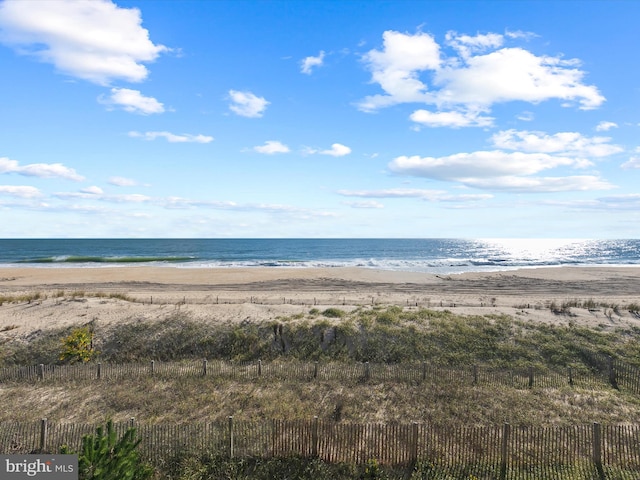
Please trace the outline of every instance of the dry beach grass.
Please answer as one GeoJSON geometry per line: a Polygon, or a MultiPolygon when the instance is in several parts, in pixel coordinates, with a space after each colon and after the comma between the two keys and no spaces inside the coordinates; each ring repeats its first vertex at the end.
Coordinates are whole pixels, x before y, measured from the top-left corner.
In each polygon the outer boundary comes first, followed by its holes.
{"type": "Polygon", "coordinates": [[[9,298],[40,296],[31,302],[6,303],[0,311],[0,331],[16,325],[4,337],[27,336],[30,332],[80,324],[94,319],[103,324],[117,324],[133,317],[150,321],[165,318],[176,305],[197,319],[208,322],[248,320],[258,322],[306,312],[310,305],[327,306],[349,306],[378,304],[399,305],[417,305],[435,309],[446,308],[463,315],[492,313],[514,315],[532,322],[564,323],[568,321],[587,326],[639,326],[640,319],[625,311],[625,306],[640,302],[640,267],[549,268],[487,273],[472,273],[442,276],[411,272],[396,272],[351,268],[305,269],[271,268],[198,269],[161,267],[102,268],[36,268],[4,269],[0,270],[0,295],[9,298]],[[548,307],[552,304],[593,302],[598,308],[572,309],[572,316],[557,316],[548,307]],[[136,302],[120,301],[117,296],[128,296],[136,302]],[[59,300],[74,295],[76,302],[59,300]],[[619,307],[612,314],[606,307],[619,307]]]}
{"type": "MultiPolygon", "coordinates": [[[[621,354],[633,365],[640,365],[639,338],[640,268],[555,268],[440,276],[427,274],[344,268],[318,269],[206,269],[132,267],[128,268],[41,268],[1,269],[0,274],[0,365],[57,362],[63,336],[76,327],[92,326],[103,361],[147,361],[157,355],[178,361],[205,357],[229,360],[306,361],[425,361],[469,367],[475,361],[499,366],[532,364],[551,369],[580,361],[579,353],[588,350],[621,354]],[[333,329],[357,343],[328,346],[324,332],[333,329]],[[283,325],[287,342],[278,343],[277,327],[283,325]]],[[[134,417],[141,424],[194,424],[223,420],[231,415],[241,420],[318,418],[346,423],[419,423],[430,425],[492,426],[504,424],[539,427],[602,424],[640,425],[640,397],[630,391],[613,389],[605,380],[586,385],[526,388],[492,384],[450,383],[436,377],[424,382],[389,381],[289,380],[284,379],[150,376],[112,380],[53,380],[0,383],[0,422],[48,419],[52,423],[96,424],[109,418],[122,422],[134,417]]]]}

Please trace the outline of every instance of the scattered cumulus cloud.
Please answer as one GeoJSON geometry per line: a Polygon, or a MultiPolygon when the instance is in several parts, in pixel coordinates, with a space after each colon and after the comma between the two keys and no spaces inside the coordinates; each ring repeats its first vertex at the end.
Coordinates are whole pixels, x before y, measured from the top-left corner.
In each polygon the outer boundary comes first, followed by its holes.
{"type": "Polygon", "coordinates": [[[538,37],[538,35],[532,32],[526,32],[518,30],[519,31],[508,31],[508,29],[505,33],[506,38],[516,39],[520,39],[529,40],[533,38],[538,37]]]}
{"type": "Polygon", "coordinates": [[[525,121],[530,122],[528,121],[533,121],[535,117],[534,113],[530,111],[524,111],[522,112],[516,116],[517,119],[521,121],[525,121]]]}
{"type": "Polygon", "coordinates": [[[342,144],[338,143],[333,143],[330,149],[321,149],[309,147],[305,147],[303,150],[303,154],[310,155],[316,154],[327,155],[336,157],[340,157],[348,155],[352,152],[351,148],[342,144]]]}
{"type": "Polygon", "coordinates": [[[152,131],[143,133],[135,131],[130,131],[128,135],[133,138],[141,138],[148,141],[154,140],[158,138],[163,138],[172,143],[202,143],[204,144],[212,142],[214,137],[200,134],[196,135],[190,134],[175,134],[165,131],[152,131]]]}
{"type": "Polygon", "coordinates": [[[96,186],[92,186],[79,190],[83,193],[89,194],[92,195],[100,195],[104,194],[104,192],[100,187],[96,186]]]}
{"type": "Polygon", "coordinates": [[[84,177],[78,174],[74,169],[67,167],[60,163],[48,164],[40,163],[21,166],[19,162],[5,157],[0,157],[0,174],[6,174],[13,173],[25,176],[29,176],[43,178],[60,178],[75,181],[83,181],[84,177]]]}
{"type": "Polygon", "coordinates": [[[584,168],[593,165],[588,160],[568,156],[552,155],[547,153],[509,152],[496,150],[492,151],[479,151],[468,153],[461,153],[440,157],[401,156],[396,158],[388,165],[391,172],[443,181],[454,182],[473,188],[529,193],[542,192],[580,191],[610,189],[615,186],[595,175],[573,175],[557,177],[541,177],[533,176],[544,171],[561,167],[584,168]]]}
{"type": "Polygon", "coordinates": [[[109,178],[108,182],[109,184],[121,187],[128,187],[137,186],[138,182],[132,179],[118,176],[114,176],[109,178]]]}
{"type": "Polygon", "coordinates": [[[145,115],[164,113],[165,109],[163,104],[154,98],[142,95],[140,91],[126,88],[112,88],[110,96],[106,96],[102,95],[98,97],[98,101],[111,109],[120,108],[128,112],[145,115]]]}
{"type": "Polygon", "coordinates": [[[252,93],[247,91],[243,91],[229,90],[229,96],[232,102],[229,107],[231,111],[232,111],[238,115],[250,118],[258,118],[262,117],[266,108],[270,103],[264,97],[259,97],[252,93]]]}
{"type": "Polygon", "coordinates": [[[530,177],[508,176],[488,178],[481,178],[469,179],[465,182],[468,186],[483,189],[488,189],[519,193],[546,193],[576,191],[583,191],[606,190],[616,188],[611,183],[595,175],[582,175],[580,176],[546,177],[530,177]]]}
{"type": "Polygon", "coordinates": [[[271,141],[266,141],[264,145],[257,146],[253,147],[253,150],[259,153],[264,154],[268,154],[270,155],[280,153],[289,153],[290,151],[289,147],[279,141],[269,140],[271,141]]]}
{"type": "Polygon", "coordinates": [[[557,153],[555,154],[589,157],[606,157],[623,151],[622,147],[610,143],[612,138],[606,137],[588,137],[576,132],[561,132],[551,135],[536,131],[520,131],[512,129],[496,133],[491,138],[492,143],[498,148],[528,152],[557,153]]]}
{"type": "MultiPolygon", "coordinates": [[[[621,165],[622,170],[623,169],[640,169],[640,156],[633,156],[626,162],[621,165]]],[[[638,147],[635,151],[636,153],[640,153],[640,147],[638,147]]]]}
{"type": "Polygon", "coordinates": [[[350,154],[352,150],[347,146],[343,145],[339,143],[333,143],[330,149],[322,150],[317,152],[324,155],[328,155],[336,157],[340,157],[345,156],[350,154]]]}
{"type": "Polygon", "coordinates": [[[619,125],[614,122],[606,121],[602,121],[595,127],[596,131],[607,131],[613,128],[617,128],[618,126],[619,125]]]}
{"type": "Polygon", "coordinates": [[[153,197],[140,194],[118,194],[114,195],[110,194],[105,194],[102,190],[97,187],[91,187],[88,189],[83,189],[77,192],[58,192],[53,194],[53,197],[60,199],[75,199],[96,200],[104,202],[127,204],[136,204],[149,203],[153,201],[153,197]]]}
{"type": "Polygon", "coordinates": [[[141,12],[136,8],[122,8],[108,0],[77,1],[73,0],[50,0],[38,2],[36,9],[33,2],[18,0],[5,0],[0,5],[0,42],[15,48],[18,53],[34,57],[40,61],[52,64],[61,73],[102,85],[108,85],[115,80],[139,82],[147,78],[148,70],[144,64],[154,61],[160,54],[169,50],[166,46],[154,44],[149,38],[149,33],[142,25],[141,12]]]}
{"type": "Polygon", "coordinates": [[[483,34],[478,34],[474,36],[471,36],[451,31],[446,34],[445,39],[446,43],[457,51],[462,58],[468,58],[472,56],[472,54],[486,51],[490,49],[494,49],[502,46],[504,41],[503,35],[493,33],[483,34]]]}
{"type": "Polygon", "coordinates": [[[34,186],[26,186],[0,185],[0,195],[4,195],[21,198],[28,199],[38,198],[43,196],[42,192],[34,186]]]}
{"type": "MultiPolygon", "coordinates": [[[[402,103],[420,103],[434,106],[436,111],[422,109],[415,112],[410,119],[426,126],[437,127],[489,126],[493,120],[488,114],[493,104],[514,101],[537,103],[552,99],[560,100],[563,106],[577,104],[580,109],[593,109],[601,105],[605,99],[594,86],[583,83],[584,72],[580,68],[580,61],[559,56],[538,56],[523,48],[504,46],[505,36],[491,33],[472,36],[450,32],[446,35],[444,44],[456,53],[448,57],[432,35],[421,32],[414,34],[386,31],[383,35],[383,48],[370,50],[362,59],[371,74],[371,83],[379,85],[384,93],[368,96],[356,105],[364,112],[372,112],[384,107],[402,103]]],[[[512,34],[509,39],[520,38],[512,34]]]]}
{"type": "Polygon", "coordinates": [[[488,200],[494,197],[492,194],[469,194],[453,195],[443,190],[419,189],[396,188],[394,189],[366,190],[340,190],[336,193],[340,195],[349,197],[372,198],[417,198],[433,202],[474,202],[488,200]]]}
{"type": "Polygon", "coordinates": [[[392,171],[441,180],[453,180],[465,183],[478,178],[488,178],[515,175],[532,175],[548,169],[564,166],[575,166],[579,162],[574,158],[559,156],[554,156],[544,153],[506,152],[495,150],[493,151],[479,151],[468,153],[461,153],[440,157],[401,156],[394,159],[389,165],[392,171]]]}
{"type": "Polygon", "coordinates": [[[308,75],[312,73],[314,68],[322,66],[324,60],[325,54],[324,50],[319,52],[318,56],[309,56],[305,58],[301,61],[301,72],[308,75]]]}
{"type": "Polygon", "coordinates": [[[432,36],[421,32],[414,35],[409,35],[393,31],[384,31],[383,36],[383,50],[372,50],[363,56],[363,60],[372,74],[372,83],[379,84],[385,94],[367,97],[357,105],[363,111],[372,112],[379,108],[400,103],[417,102],[428,103],[433,97],[427,93],[427,86],[418,77],[419,72],[427,70],[437,70],[440,66],[440,47],[432,36]]]}
{"type": "Polygon", "coordinates": [[[487,127],[493,124],[494,118],[480,115],[479,112],[465,111],[467,112],[457,111],[444,111],[434,112],[423,109],[415,110],[409,117],[413,122],[430,127],[449,127],[453,128],[477,126],[478,127],[487,127]]]}
{"type": "Polygon", "coordinates": [[[605,208],[608,210],[616,209],[617,210],[627,210],[638,211],[640,208],[640,194],[621,194],[619,195],[615,195],[603,197],[597,199],[597,205],[605,208]]]}
{"type": "Polygon", "coordinates": [[[352,208],[363,209],[380,209],[384,208],[384,205],[374,200],[369,200],[367,201],[356,201],[342,202],[342,204],[349,206],[352,208]]]}
{"type": "Polygon", "coordinates": [[[612,184],[592,172],[588,175],[575,175],[572,171],[580,169],[593,168],[596,160],[623,152],[623,148],[612,143],[609,137],[588,137],[576,132],[560,132],[553,135],[538,131],[522,131],[511,129],[498,132],[490,137],[490,141],[497,149],[458,153],[437,157],[413,155],[396,157],[388,165],[390,171],[400,174],[447,182],[454,182],[466,187],[473,188],[525,193],[601,190],[615,188],[612,184]],[[541,176],[549,170],[562,170],[563,176],[541,176]]]}

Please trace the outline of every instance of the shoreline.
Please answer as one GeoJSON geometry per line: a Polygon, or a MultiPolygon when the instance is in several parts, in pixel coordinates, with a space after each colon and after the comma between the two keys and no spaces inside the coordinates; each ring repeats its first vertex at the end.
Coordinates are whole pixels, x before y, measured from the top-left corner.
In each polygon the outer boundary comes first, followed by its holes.
{"type": "Polygon", "coordinates": [[[192,269],[137,266],[133,267],[85,268],[0,268],[0,298],[6,299],[0,310],[0,339],[25,338],[34,332],[85,324],[93,320],[110,327],[134,321],[159,321],[179,311],[201,322],[264,322],[308,313],[310,309],[335,307],[347,310],[389,305],[413,308],[447,309],[461,315],[507,315],[522,321],[564,325],[570,324],[607,329],[640,327],[640,316],[629,311],[628,306],[640,304],[640,267],[547,267],[495,272],[471,272],[449,275],[377,270],[365,268],[300,268],[262,267],[207,269],[192,269]],[[550,307],[552,303],[560,305],[566,302],[584,305],[588,302],[597,304],[598,308],[572,307],[569,314],[555,314],[550,307]],[[21,295],[38,295],[34,300],[11,301],[21,295]]]}
{"type": "Polygon", "coordinates": [[[201,267],[129,265],[89,266],[76,267],[72,266],[29,266],[11,267],[0,266],[0,292],[7,286],[15,285],[26,286],[72,283],[94,283],[98,285],[102,282],[139,282],[197,284],[212,284],[229,282],[248,283],[279,279],[299,279],[320,278],[370,282],[382,281],[390,283],[437,283],[444,278],[461,279],[493,278],[500,276],[528,277],[542,279],[582,280],[624,275],[640,281],[640,265],[625,264],[623,265],[570,265],[522,267],[487,271],[475,270],[451,273],[435,273],[416,271],[382,269],[366,267],[292,267],[270,266],[228,267],[201,267]]]}

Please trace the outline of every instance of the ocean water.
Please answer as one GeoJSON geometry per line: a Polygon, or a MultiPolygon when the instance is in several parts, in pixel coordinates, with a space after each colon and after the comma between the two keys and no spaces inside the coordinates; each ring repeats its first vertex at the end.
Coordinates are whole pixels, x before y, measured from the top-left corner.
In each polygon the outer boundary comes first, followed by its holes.
{"type": "Polygon", "coordinates": [[[640,240],[522,239],[0,239],[0,267],[99,267],[144,265],[155,266],[172,266],[177,268],[236,267],[358,267],[446,274],[474,271],[491,271],[554,266],[621,266],[640,265],[640,240]]]}

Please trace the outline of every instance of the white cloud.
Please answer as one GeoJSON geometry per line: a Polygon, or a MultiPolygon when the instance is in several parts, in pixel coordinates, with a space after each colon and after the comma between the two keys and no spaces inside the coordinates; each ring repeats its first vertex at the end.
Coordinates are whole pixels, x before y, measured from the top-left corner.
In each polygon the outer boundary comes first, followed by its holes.
{"type": "Polygon", "coordinates": [[[598,198],[593,204],[589,205],[590,207],[601,208],[608,210],[629,210],[637,212],[640,208],[640,194],[621,194],[598,198]]]}
{"type": "Polygon", "coordinates": [[[581,109],[592,109],[603,103],[604,98],[595,87],[581,84],[584,72],[575,68],[577,62],[573,60],[564,60],[559,57],[539,57],[521,48],[504,48],[487,54],[468,57],[462,66],[455,65],[446,66],[435,73],[434,84],[441,87],[436,98],[439,104],[457,105],[462,104],[486,108],[495,103],[514,101],[522,101],[536,103],[555,98],[565,101],[578,101],[581,109]]]}
{"type": "Polygon", "coordinates": [[[143,63],[151,62],[168,49],[162,45],[155,45],[149,38],[149,32],[143,27],[140,11],[135,8],[122,8],[107,0],[78,1],[72,0],[48,0],[35,3],[21,0],[6,0],[0,4],[0,42],[16,47],[19,53],[33,56],[41,61],[53,64],[62,73],[106,86],[116,79],[134,82],[143,81],[149,73],[143,63]]]}
{"type": "Polygon", "coordinates": [[[447,111],[433,112],[423,109],[414,111],[410,116],[410,119],[415,122],[430,127],[450,127],[454,128],[475,126],[482,127],[492,126],[494,118],[480,115],[479,112],[473,112],[447,111]]]}
{"type": "Polygon", "coordinates": [[[163,113],[165,109],[163,104],[154,98],[142,95],[140,91],[124,88],[112,88],[110,97],[99,96],[98,101],[109,107],[119,107],[128,112],[146,115],[163,113]]]}
{"type": "Polygon", "coordinates": [[[325,55],[325,51],[320,51],[319,55],[314,57],[315,56],[309,56],[305,58],[301,61],[301,71],[302,73],[310,75],[315,67],[322,66],[325,55]]]}
{"type": "Polygon", "coordinates": [[[0,185],[0,195],[6,195],[16,197],[29,199],[43,196],[39,189],[31,186],[22,186],[0,185]]]}
{"type": "Polygon", "coordinates": [[[19,162],[4,157],[0,157],[0,174],[7,173],[14,173],[25,176],[32,176],[42,178],[60,178],[75,181],[83,181],[84,177],[78,174],[74,169],[67,167],[60,163],[50,164],[45,164],[41,163],[35,164],[28,164],[20,167],[19,162]]]}
{"type": "Polygon", "coordinates": [[[108,182],[113,185],[122,187],[126,187],[137,186],[138,182],[132,179],[127,178],[123,177],[114,176],[109,178],[108,182]]]}
{"type": "Polygon", "coordinates": [[[384,205],[374,200],[369,201],[347,202],[342,202],[342,204],[349,206],[353,208],[364,209],[380,209],[384,208],[384,205]]]}
{"type": "Polygon", "coordinates": [[[115,195],[102,197],[103,201],[104,200],[110,201],[118,203],[144,203],[152,201],[152,197],[140,194],[126,194],[122,195],[115,195]]]}
{"type": "Polygon", "coordinates": [[[154,199],[148,196],[140,194],[132,194],[110,195],[105,194],[99,187],[91,187],[87,189],[83,189],[78,192],[60,192],[52,194],[54,197],[62,199],[76,199],[95,200],[113,203],[134,203],[132,204],[148,203],[152,202],[154,199]]]}
{"type": "Polygon", "coordinates": [[[568,191],[582,191],[605,190],[615,188],[612,184],[596,176],[588,175],[582,176],[548,177],[528,177],[508,176],[488,178],[473,178],[465,179],[464,182],[467,186],[483,189],[499,190],[512,192],[535,193],[563,192],[568,191]]]}
{"type": "Polygon", "coordinates": [[[452,195],[443,190],[415,189],[401,189],[363,190],[356,191],[346,190],[339,190],[337,193],[342,196],[368,198],[419,198],[425,200],[434,202],[438,201],[443,202],[472,202],[486,200],[493,198],[493,194],[472,194],[452,195]]]}
{"type": "Polygon", "coordinates": [[[532,39],[530,38],[538,37],[538,35],[532,32],[525,32],[518,30],[516,31],[507,31],[505,32],[505,36],[512,39],[517,39],[521,38],[527,40],[532,39]]]}
{"type": "Polygon", "coordinates": [[[258,146],[253,147],[253,150],[259,153],[266,154],[287,153],[291,151],[288,146],[278,141],[269,140],[271,141],[266,141],[264,145],[258,146]]]}
{"type": "Polygon", "coordinates": [[[640,157],[631,157],[629,160],[621,165],[621,168],[626,169],[640,169],[640,157]]]}
{"type": "Polygon", "coordinates": [[[623,151],[622,147],[609,143],[612,139],[608,137],[586,137],[576,132],[561,132],[551,135],[536,131],[519,131],[512,129],[495,133],[491,138],[494,145],[499,148],[529,152],[552,153],[563,155],[594,157],[603,157],[612,155],[623,151]]]}
{"type": "Polygon", "coordinates": [[[516,116],[517,119],[523,121],[530,121],[534,120],[535,117],[533,112],[529,111],[524,111],[522,112],[516,116]]]}
{"type": "Polygon", "coordinates": [[[554,156],[543,153],[504,152],[499,150],[492,151],[479,151],[468,153],[460,153],[442,157],[401,156],[394,159],[389,165],[390,169],[395,172],[442,180],[464,181],[473,178],[489,178],[498,176],[519,175],[530,175],[538,173],[544,170],[564,166],[582,166],[579,160],[570,157],[554,156]]]}
{"type": "Polygon", "coordinates": [[[607,131],[613,128],[617,128],[619,126],[614,122],[606,121],[602,121],[595,127],[596,131],[607,131]]]}
{"type": "Polygon", "coordinates": [[[229,95],[232,103],[229,107],[233,112],[241,116],[252,118],[257,118],[262,117],[266,108],[270,103],[264,97],[259,97],[248,91],[242,92],[243,91],[230,90],[229,95]]]}
{"type": "Polygon", "coordinates": [[[190,134],[179,134],[179,135],[164,131],[154,131],[141,133],[136,131],[129,131],[128,136],[135,138],[142,138],[149,141],[154,140],[157,138],[165,138],[169,143],[209,143],[213,141],[214,137],[200,134],[196,135],[190,134]]]}
{"type": "Polygon", "coordinates": [[[440,48],[431,35],[421,32],[414,35],[406,34],[394,31],[384,31],[383,36],[383,50],[370,50],[363,59],[372,74],[372,82],[380,85],[385,94],[366,97],[358,106],[362,111],[372,111],[385,106],[408,102],[428,102],[432,97],[427,94],[427,87],[418,77],[419,72],[426,70],[434,70],[440,67],[440,48]]]}
{"type": "MultiPolygon", "coordinates": [[[[448,57],[441,54],[440,46],[432,36],[421,32],[414,35],[387,30],[383,35],[383,49],[369,51],[363,59],[372,76],[372,83],[378,84],[385,93],[366,97],[356,105],[360,110],[371,112],[383,107],[403,103],[420,103],[437,106],[438,112],[419,110],[417,116],[426,126],[486,126],[490,117],[479,117],[479,113],[488,113],[495,103],[518,101],[537,103],[552,99],[560,99],[564,107],[573,101],[582,109],[596,108],[605,100],[596,87],[583,83],[584,72],[579,69],[579,61],[562,57],[538,56],[520,47],[502,47],[504,36],[491,33],[473,36],[448,33],[444,41],[456,51],[456,55],[448,57]],[[424,71],[429,78],[419,77],[424,71]],[[478,118],[482,121],[469,121],[478,118]]],[[[523,35],[509,34],[508,39],[522,39],[523,35]]]]}
{"type": "Polygon", "coordinates": [[[104,192],[100,187],[96,186],[89,186],[91,187],[84,188],[80,190],[83,194],[84,193],[92,195],[102,195],[105,193],[104,192]]]}
{"type": "Polygon", "coordinates": [[[330,149],[322,150],[317,152],[324,155],[328,155],[336,157],[346,156],[346,155],[350,154],[352,150],[347,146],[337,143],[333,143],[330,149]]]}
{"type": "Polygon", "coordinates": [[[491,48],[496,48],[502,46],[504,40],[502,35],[493,33],[485,34],[479,34],[475,36],[464,35],[460,35],[455,32],[448,32],[445,37],[446,43],[456,49],[463,58],[468,58],[473,53],[485,51],[491,48]]]}
{"type": "Polygon", "coordinates": [[[542,153],[506,152],[497,150],[493,151],[479,151],[468,153],[460,153],[443,157],[399,156],[388,165],[391,171],[402,174],[460,183],[468,187],[519,192],[551,192],[577,190],[581,191],[613,188],[612,184],[593,175],[557,177],[531,177],[536,174],[546,170],[561,167],[583,168],[591,164],[586,159],[542,153]]]}
{"type": "Polygon", "coordinates": [[[382,189],[380,190],[339,190],[337,193],[343,196],[369,198],[435,198],[447,192],[440,190],[412,189],[382,189]]]}

